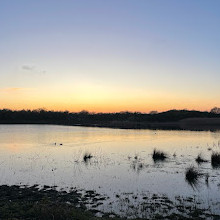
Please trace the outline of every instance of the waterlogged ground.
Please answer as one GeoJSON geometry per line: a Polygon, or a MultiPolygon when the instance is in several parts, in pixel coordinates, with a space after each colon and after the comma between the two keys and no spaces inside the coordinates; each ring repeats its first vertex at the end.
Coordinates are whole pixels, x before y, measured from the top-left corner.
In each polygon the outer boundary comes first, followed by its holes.
{"type": "Polygon", "coordinates": [[[60,190],[78,189],[84,195],[91,191],[97,198],[85,202],[88,208],[95,208],[103,212],[113,212],[122,216],[139,217],[149,217],[149,213],[181,213],[185,215],[191,208],[204,209],[215,214],[220,214],[220,169],[214,169],[210,162],[212,151],[220,152],[220,132],[194,131],[180,131],[128,130],[97,128],[76,127],[43,125],[0,125],[0,185],[25,185],[32,186],[37,184],[39,187],[47,185],[60,190]],[[185,169],[191,165],[195,166],[202,174],[196,184],[190,185],[185,179],[185,169]],[[163,162],[153,162],[152,155],[154,148],[168,153],[168,159],[163,162]],[[194,160],[200,152],[208,162],[198,165],[194,160]],[[93,157],[85,162],[83,158],[86,153],[90,153],[93,157]]]}

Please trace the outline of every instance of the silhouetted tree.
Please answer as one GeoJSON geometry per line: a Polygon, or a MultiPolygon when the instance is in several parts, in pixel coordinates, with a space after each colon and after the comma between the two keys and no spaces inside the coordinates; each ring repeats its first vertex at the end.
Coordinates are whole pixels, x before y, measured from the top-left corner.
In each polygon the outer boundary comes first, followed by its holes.
{"type": "Polygon", "coordinates": [[[112,124],[116,125],[122,123],[129,125],[129,123],[137,124],[134,126],[138,127],[138,124],[141,124],[151,122],[173,122],[188,118],[213,118],[220,117],[220,109],[216,107],[209,112],[192,111],[184,110],[172,110],[164,112],[158,113],[154,111],[148,114],[137,112],[130,112],[126,111],[117,113],[91,113],[87,111],[83,111],[76,113],[71,113],[67,111],[62,112],[56,111],[48,111],[44,109],[31,110],[27,110],[13,111],[8,109],[4,109],[0,110],[0,123],[28,123],[51,124],[67,124],[72,125],[76,124],[87,125],[97,125],[108,126],[112,124]]]}
{"type": "Polygon", "coordinates": [[[220,108],[216,107],[215,107],[213,108],[212,108],[210,112],[216,114],[220,114],[220,108]]]}

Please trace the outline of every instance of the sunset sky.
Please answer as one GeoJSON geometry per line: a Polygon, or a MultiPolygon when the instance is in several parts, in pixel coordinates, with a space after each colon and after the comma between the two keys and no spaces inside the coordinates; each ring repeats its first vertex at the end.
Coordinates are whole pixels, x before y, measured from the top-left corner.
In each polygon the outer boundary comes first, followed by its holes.
{"type": "Polygon", "coordinates": [[[98,0],[61,0],[1,0],[0,6],[0,108],[19,109],[28,109],[45,108],[49,110],[62,110],[77,111],[86,110],[95,112],[135,111],[148,112],[152,110],[165,111],[171,109],[183,109],[208,110],[215,106],[220,107],[220,0],[186,0],[182,1],[174,0],[98,0]]]}

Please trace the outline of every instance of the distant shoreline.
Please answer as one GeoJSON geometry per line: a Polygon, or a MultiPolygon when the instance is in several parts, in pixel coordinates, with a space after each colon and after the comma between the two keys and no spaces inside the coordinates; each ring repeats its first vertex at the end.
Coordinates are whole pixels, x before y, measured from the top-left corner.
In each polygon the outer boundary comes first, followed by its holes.
{"type": "Polygon", "coordinates": [[[0,124],[31,124],[36,125],[34,124],[45,125],[61,125],[72,126],[93,127],[105,128],[120,129],[140,129],[161,130],[181,130],[202,131],[216,131],[220,130],[220,118],[188,118],[179,121],[173,122],[140,122],[118,121],[112,121],[108,123],[72,123],[64,121],[46,121],[41,120],[35,121],[30,120],[4,121],[0,121],[0,124]]]}
{"type": "Polygon", "coordinates": [[[172,110],[165,112],[160,113],[150,114],[135,112],[104,113],[90,113],[86,111],[77,112],[77,113],[48,111],[40,109],[38,110],[28,110],[14,111],[6,109],[2,109],[0,112],[0,124],[41,124],[64,125],[75,126],[98,127],[110,128],[125,129],[149,129],[180,130],[220,130],[220,114],[209,112],[192,111],[184,110],[172,110]]]}

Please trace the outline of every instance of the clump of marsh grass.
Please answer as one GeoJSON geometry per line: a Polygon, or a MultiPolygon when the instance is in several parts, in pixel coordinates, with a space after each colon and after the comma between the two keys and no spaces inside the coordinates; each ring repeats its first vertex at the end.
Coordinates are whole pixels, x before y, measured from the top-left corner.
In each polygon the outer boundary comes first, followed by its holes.
{"type": "Polygon", "coordinates": [[[198,182],[200,176],[202,176],[201,172],[200,174],[199,171],[194,168],[196,167],[191,166],[187,168],[185,174],[185,178],[186,180],[193,188],[197,186],[198,182]]]}
{"type": "Polygon", "coordinates": [[[167,158],[167,154],[161,151],[154,149],[152,157],[154,161],[163,161],[167,158]]]}
{"type": "Polygon", "coordinates": [[[85,153],[83,157],[84,162],[88,162],[88,160],[90,160],[93,156],[89,153],[85,153]]]}
{"type": "Polygon", "coordinates": [[[198,164],[206,162],[209,162],[203,158],[201,154],[202,153],[200,153],[195,160],[198,164]]]}
{"type": "Polygon", "coordinates": [[[219,168],[220,166],[220,153],[218,152],[213,152],[211,156],[211,163],[214,169],[215,168],[219,168]]]}

